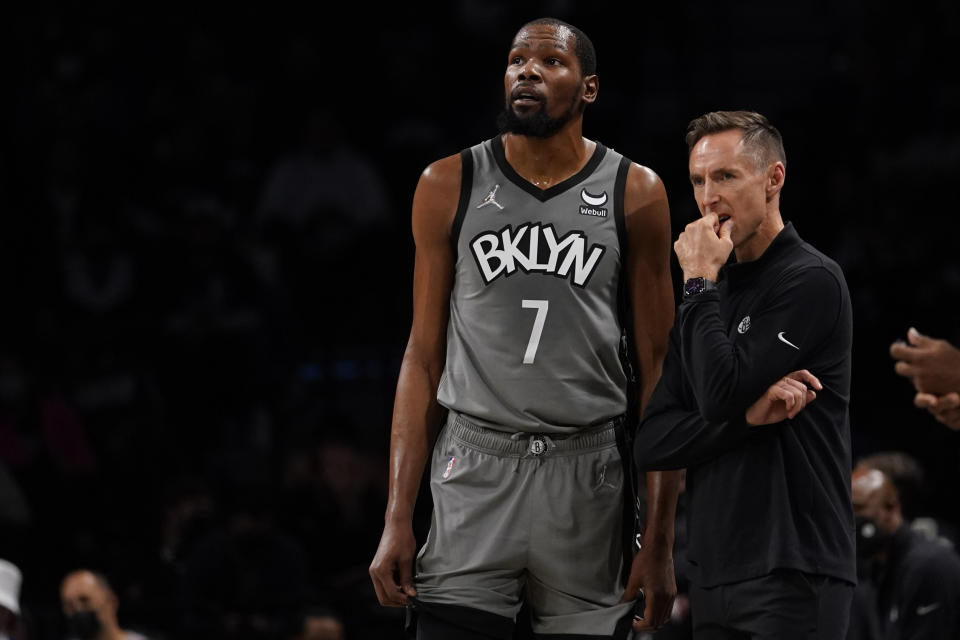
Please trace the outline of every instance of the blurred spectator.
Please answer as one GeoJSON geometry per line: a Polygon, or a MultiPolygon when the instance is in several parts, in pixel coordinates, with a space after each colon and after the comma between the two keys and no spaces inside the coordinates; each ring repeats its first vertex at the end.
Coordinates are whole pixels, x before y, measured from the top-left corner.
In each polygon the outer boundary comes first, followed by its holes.
{"type": "Polygon", "coordinates": [[[82,569],[71,572],[65,576],[61,585],[61,607],[66,620],[67,636],[70,640],[146,640],[146,636],[134,631],[121,629],[118,620],[119,599],[105,576],[98,572],[82,569]]]}
{"type": "Polygon", "coordinates": [[[171,473],[170,477],[163,479],[156,493],[149,497],[144,496],[144,502],[159,506],[148,520],[150,534],[145,544],[133,546],[131,556],[136,565],[128,569],[128,581],[123,591],[126,611],[151,629],[173,631],[180,611],[179,593],[186,569],[187,560],[198,541],[206,537],[217,524],[218,510],[216,496],[206,480],[192,472],[171,473]]]}
{"type": "Polygon", "coordinates": [[[21,616],[20,601],[20,591],[22,576],[20,569],[14,564],[6,560],[0,559],[0,640],[20,640],[25,638],[24,627],[21,616]]]}
{"type": "Polygon", "coordinates": [[[277,497],[279,524],[299,541],[310,554],[310,566],[319,595],[344,618],[349,629],[357,633],[372,632],[381,625],[397,630],[400,623],[391,615],[395,612],[379,606],[370,587],[364,554],[377,545],[386,493],[382,443],[372,441],[355,421],[338,413],[317,413],[309,415],[285,443],[281,461],[281,485],[277,497]]]}
{"type": "Polygon", "coordinates": [[[890,354],[896,359],[895,370],[897,374],[909,378],[917,391],[913,403],[918,407],[926,409],[940,422],[954,430],[960,430],[960,349],[943,339],[935,339],[919,333],[915,328],[911,327],[907,333],[907,341],[895,341],[890,347],[890,354]]]}
{"type": "Polygon", "coordinates": [[[214,494],[205,481],[189,474],[183,476],[170,478],[164,499],[161,532],[161,546],[159,553],[164,562],[177,566],[176,573],[182,571],[183,558],[189,553],[196,541],[209,531],[216,517],[217,504],[214,494]]]}
{"type": "Polygon", "coordinates": [[[235,230],[235,214],[216,195],[200,192],[184,196],[183,209],[177,219],[175,243],[180,254],[177,261],[169,265],[170,285],[169,313],[165,320],[167,329],[173,334],[201,339],[216,338],[222,335],[252,335],[260,326],[261,319],[256,302],[261,283],[256,270],[246,255],[239,251],[233,235],[235,230]]]}
{"type": "Polygon", "coordinates": [[[284,456],[280,500],[282,525],[313,551],[313,568],[323,585],[334,590],[342,588],[341,580],[350,580],[367,572],[366,563],[362,561],[364,551],[376,547],[381,517],[378,512],[386,500],[385,475],[382,471],[382,451],[371,445],[353,422],[336,416],[326,416],[314,432],[301,436],[290,445],[284,456]],[[342,553],[330,555],[328,549],[341,549],[342,553]]]}
{"type": "Polygon", "coordinates": [[[890,480],[896,491],[902,516],[911,528],[920,532],[947,545],[956,546],[956,528],[951,524],[932,514],[928,504],[929,494],[925,471],[917,459],[903,451],[881,451],[859,458],[854,468],[880,469],[890,480]]]}
{"type": "Polygon", "coordinates": [[[305,117],[296,147],[278,158],[269,170],[260,197],[257,214],[260,227],[269,234],[276,232],[290,234],[286,239],[306,241],[312,251],[321,254],[339,253],[352,248],[366,230],[392,224],[387,185],[376,162],[345,136],[345,122],[334,109],[326,107],[312,109],[305,117]]]}
{"type": "Polygon", "coordinates": [[[183,640],[216,638],[249,640],[275,638],[287,619],[311,600],[312,586],[307,553],[297,541],[277,526],[272,511],[272,493],[267,486],[258,482],[239,483],[230,478],[219,501],[225,514],[223,519],[193,545],[185,559],[184,566],[177,589],[181,597],[179,628],[174,636],[183,640]]]}
{"type": "Polygon", "coordinates": [[[31,455],[30,447],[23,428],[26,417],[26,409],[31,386],[29,372],[20,354],[0,347],[0,463],[6,463],[12,470],[21,469],[27,465],[31,455]]]}
{"type": "Polygon", "coordinates": [[[136,269],[131,249],[126,246],[119,231],[100,219],[102,212],[88,212],[89,219],[82,220],[83,226],[77,229],[73,235],[67,237],[62,256],[63,288],[66,299],[72,306],[79,319],[102,319],[110,313],[120,309],[132,299],[136,286],[136,269]]]}
{"type": "Polygon", "coordinates": [[[175,234],[168,248],[178,256],[164,267],[158,312],[162,317],[162,336],[154,351],[158,378],[170,427],[174,430],[178,443],[182,437],[190,440],[192,446],[176,451],[179,458],[197,456],[195,462],[202,462],[208,452],[246,439],[238,434],[236,425],[257,415],[262,405],[268,402],[285,365],[284,355],[274,337],[286,328],[268,326],[266,319],[272,302],[268,284],[236,241],[235,214],[215,196],[201,192],[189,197],[175,219],[175,234]]]}
{"type": "MultiPolygon", "coordinates": [[[[0,552],[9,557],[20,557],[27,552],[32,542],[33,518],[33,511],[19,483],[9,471],[4,461],[0,457],[0,552]]],[[[14,608],[9,606],[19,592],[20,578],[20,568],[9,562],[0,558],[0,640],[4,640],[2,633],[4,619],[3,606],[12,612],[14,608]]]]}
{"type": "Polygon", "coordinates": [[[852,609],[848,640],[919,638],[948,640],[960,637],[960,558],[950,544],[913,529],[904,517],[899,493],[893,478],[882,469],[891,458],[887,456],[875,465],[868,459],[857,464],[852,473],[852,499],[856,517],[859,584],[852,609]]]}
{"type": "Polygon", "coordinates": [[[89,426],[85,423],[72,398],[67,384],[56,380],[50,380],[42,386],[40,401],[40,427],[49,456],[58,469],[66,476],[85,476],[89,477],[99,469],[98,457],[90,437],[89,426]]]}
{"type": "Polygon", "coordinates": [[[294,617],[290,630],[283,635],[282,640],[346,640],[347,636],[343,619],[337,612],[330,608],[322,606],[310,606],[301,611],[294,617]]]}
{"type": "MultiPolygon", "coordinates": [[[[9,471],[5,462],[0,457],[0,530],[15,529],[20,530],[32,523],[31,509],[20,485],[9,471]]],[[[4,541],[4,537],[0,537],[0,542],[4,541]]],[[[0,422],[0,429],[2,429],[2,422],[0,422]]]]}
{"type": "Polygon", "coordinates": [[[333,108],[324,106],[310,110],[306,115],[293,148],[279,155],[268,169],[255,212],[256,226],[261,242],[261,258],[275,264],[273,268],[290,286],[291,294],[304,330],[305,347],[312,350],[322,350],[332,345],[356,343],[363,335],[364,323],[375,317],[365,299],[357,299],[357,292],[382,285],[381,262],[369,257],[388,255],[396,241],[388,185],[377,162],[358,144],[346,135],[347,120],[333,108]]]}

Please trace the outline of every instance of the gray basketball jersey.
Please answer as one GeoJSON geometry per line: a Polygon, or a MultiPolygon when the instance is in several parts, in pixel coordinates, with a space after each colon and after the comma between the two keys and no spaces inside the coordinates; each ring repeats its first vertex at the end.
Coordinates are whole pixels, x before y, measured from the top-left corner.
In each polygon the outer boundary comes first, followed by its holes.
{"type": "Polygon", "coordinates": [[[623,196],[630,160],[598,143],[592,157],[579,173],[546,190],[541,190],[518,175],[507,162],[500,135],[460,152],[463,166],[461,195],[451,234],[456,252],[456,276],[450,302],[446,361],[437,396],[440,404],[489,427],[508,431],[566,433],[615,417],[625,412],[627,379],[621,357],[621,323],[618,311],[618,292],[622,264],[623,196]]]}

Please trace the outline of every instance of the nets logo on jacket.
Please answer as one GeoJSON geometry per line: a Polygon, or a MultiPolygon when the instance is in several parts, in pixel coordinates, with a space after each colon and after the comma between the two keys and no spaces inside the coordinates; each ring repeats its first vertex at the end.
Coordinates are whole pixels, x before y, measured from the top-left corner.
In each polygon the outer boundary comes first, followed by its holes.
{"type": "Polygon", "coordinates": [[[525,273],[542,273],[570,279],[572,284],[581,288],[587,285],[606,249],[604,246],[595,244],[589,247],[587,237],[582,231],[574,230],[559,238],[552,224],[524,223],[514,229],[510,224],[497,231],[488,231],[478,234],[469,245],[485,284],[489,284],[504,275],[509,276],[520,270],[525,273]]]}

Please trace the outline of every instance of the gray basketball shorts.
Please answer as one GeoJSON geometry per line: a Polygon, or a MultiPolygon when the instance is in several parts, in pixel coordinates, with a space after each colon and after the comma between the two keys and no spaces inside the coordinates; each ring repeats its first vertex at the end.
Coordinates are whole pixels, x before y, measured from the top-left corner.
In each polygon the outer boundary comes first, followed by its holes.
{"type": "Polygon", "coordinates": [[[452,411],[433,450],[430,483],[434,506],[430,530],[417,559],[415,583],[420,601],[472,608],[515,620],[523,600],[529,605],[535,634],[612,635],[619,620],[627,615],[632,603],[618,604],[624,590],[619,579],[623,558],[622,532],[624,475],[612,421],[567,437],[519,433],[507,433],[481,427],[452,411]]]}

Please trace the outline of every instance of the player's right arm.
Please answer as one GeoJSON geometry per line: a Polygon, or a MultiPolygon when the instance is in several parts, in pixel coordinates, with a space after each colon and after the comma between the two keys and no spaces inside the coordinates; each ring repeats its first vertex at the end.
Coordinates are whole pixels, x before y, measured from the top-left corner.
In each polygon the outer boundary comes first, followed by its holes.
{"type": "Polygon", "coordinates": [[[461,163],[459,154],[432,163],[421,175],[413,199],[412,228],[415,245],[412,327],[399,373],[392,419],[389,465],[389,486],[384,528],[379,546],[369,570],[379,602],[387,606],[406,606],[409,596],[415,596],[413,572],[416,544],[413,528],[413,512],[421,481],[432,447],[442,423],[444,411],[435,398],[445,361],[447,324],[454,271],[454,255],[450,234],[458,202],[461,179],[461,163]]]}

